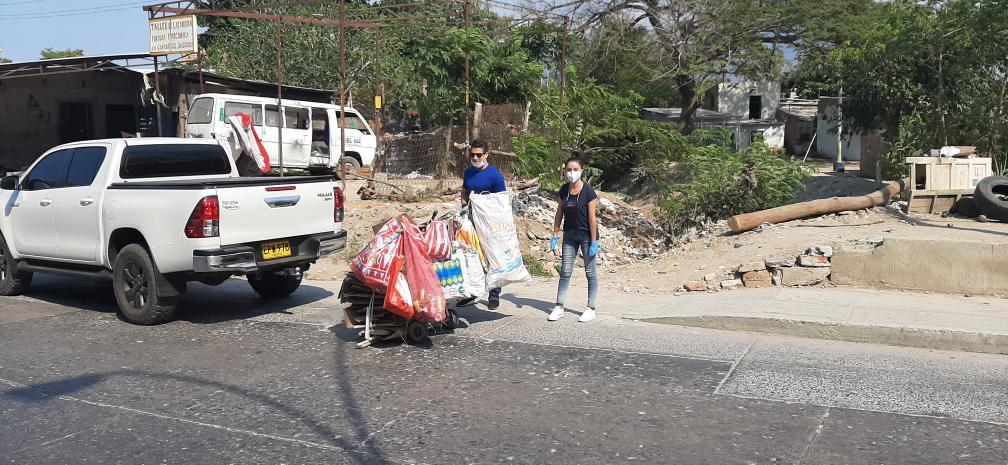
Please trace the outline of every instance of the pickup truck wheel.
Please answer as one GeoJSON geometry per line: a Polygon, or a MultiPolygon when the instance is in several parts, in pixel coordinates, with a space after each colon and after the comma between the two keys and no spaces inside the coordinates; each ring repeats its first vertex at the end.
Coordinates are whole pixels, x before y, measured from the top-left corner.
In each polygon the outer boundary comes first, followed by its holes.
{"type": "Polygon", "coordinates": [[[6,244],[5,238],[0,235],[0,295],[8,296],[21,294],[29,287],[33,275],[29,272],[15,272],[17,264],[6,244]]]}
{"type": "Polygon", "coordinates": [[[157,291],[158,273],[146,249],[137,244],[129,244],[121,249],[116,256],[113,266],[113,287],[121,318],[131,323],[146,325],[152,325],[169,321],[174,317],[178,302],[160,298],[157,291]]]}
{"type": "Polygon", "coordinates": [[[276,299],[285,297],[291,294],[300,286],[302,279],[301,275],[294,276],[285,273],[275,272],[259,272],[247,276],[248,281],[251,286],[259,295],[265,299],[276,299]]]}
{"type": "Polygon", "coordinates": [[[342,166],[338,169],[337,174],[340,175],[345,168],[345,172],[350,175],[359,175],[361,168],[361,163],[356,158],[349,156],[345,156],[340,159],[340,163],[342,166]]]}

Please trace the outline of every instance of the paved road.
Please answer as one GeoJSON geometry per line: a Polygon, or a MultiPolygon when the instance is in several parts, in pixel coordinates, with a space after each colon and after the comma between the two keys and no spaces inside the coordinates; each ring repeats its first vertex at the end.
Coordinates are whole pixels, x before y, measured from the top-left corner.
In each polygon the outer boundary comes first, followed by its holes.
{"type": "Polygon", "coordinates": [[[116,320],[110,289],[83,281],[41,277],[29,296],[0,300],[0,464],[616,464],[1008,464],[1008,357],[785,338],[658,325],[603,317],[588,325],[571,318],[547,325],[542,301],[510,297],[500,313],[471,308],[462,312],[472,325],[456,334],[436,337],[429,348],[395,344],[361,350],[354,347],[355,335],[331,324],[340,320],[331,283],[311,283],[285,304],[263,305],[239,280],[217,289],[196,286],[178,322],[154,327],[131,326],[116,320]]]}

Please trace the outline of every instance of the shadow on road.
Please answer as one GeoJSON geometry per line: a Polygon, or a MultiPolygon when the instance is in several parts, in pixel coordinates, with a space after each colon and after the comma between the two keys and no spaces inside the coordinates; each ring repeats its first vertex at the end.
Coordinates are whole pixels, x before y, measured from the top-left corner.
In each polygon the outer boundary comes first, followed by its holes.
{"type": "MultiPolygon", "coordinates": [[[[272,313],[289,313],[292,308],[313,304],[333,296],[331,291],[305,283],[289,297],[277,300],[266,300],[259,297],[242,279],[232,279],[218,286],[210,286],[199,283],[189,283],[188,291],[179,306],[177,320],[200,324],[206,324],[245,319],[272,313]]],[[[40,273],[36,273],[30,287],[25,296],[54,304],[103,313],[116,313],[117,307],[111,285],[107,282],[40,273]]]]}
{"type": "MultiPolygon", "coordinates": [[[[179,374],[127,369],[93,373],[44,382],[0,392],[0,396],[31,403],[48,402],[62,396],[71,396],[83,390],[107,381],[115,383],[115,378],[139,378],[180,382],[217,389],[253,401],[293,419],[305,425],[319,436],[319,443],[338,449],[355,463],[365,465],[392,463],[374,442],[361,407],[355,398],[354,389],[349,376],[338,376],[340,399],[335,399],[347,407],[345,414],[353,434],[349,435],[344,431],[336,431],[309,412],[291,406],[274,398],[236,385],[179,374]]],[[[348,368],[344,350],[356,350],[337,345],[334,355],[337,372],[346,372],[348,368]]]]}

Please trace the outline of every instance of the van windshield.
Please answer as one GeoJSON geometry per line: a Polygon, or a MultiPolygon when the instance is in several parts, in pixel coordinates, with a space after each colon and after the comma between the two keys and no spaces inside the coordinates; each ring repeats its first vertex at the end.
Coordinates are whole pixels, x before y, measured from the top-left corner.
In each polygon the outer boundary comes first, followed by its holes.
{"type": "Polygon", "coordinates": [[[212,122],[213,102],[213,98],[198,98],[193,102],[188,114],[187,120],[187,124],[206,124],[212,122]]]}
{"type": "Polygon", "coordinates": [[[231,173],[231,166],[227,154],[221,146],[208,144],[153,144],[129,146],[124,150],[120,170],[120,177],[126,179],[190,176],[205,175],[222,175],[231,173]]]}

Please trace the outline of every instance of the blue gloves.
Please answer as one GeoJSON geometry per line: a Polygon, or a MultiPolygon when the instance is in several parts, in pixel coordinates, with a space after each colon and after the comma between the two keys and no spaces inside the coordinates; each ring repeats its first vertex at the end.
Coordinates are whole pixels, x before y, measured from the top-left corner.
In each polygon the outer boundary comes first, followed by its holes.
{"type": "Polygon", "coordinates": [[[599,245],[598,241],[592,241],[589,248],[589,253],[590,257],[596,257],[598,253],[599,249],[599,245]]]}
{"type": "Polygon", "coordinates": [[[548,250],[551,252],[556,251],[559,243],[559,237],[555,236],[553,236],[550,241],[548,250]]]}

